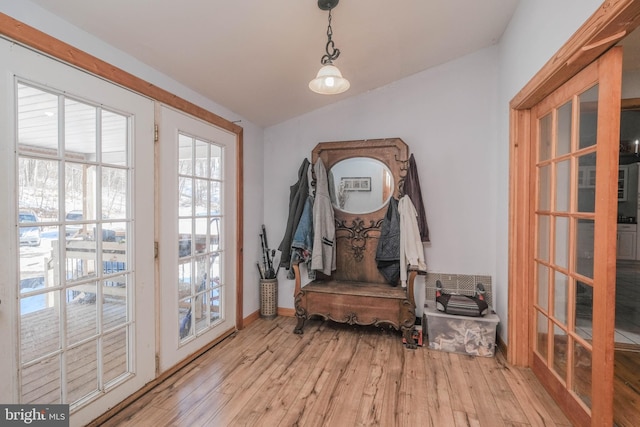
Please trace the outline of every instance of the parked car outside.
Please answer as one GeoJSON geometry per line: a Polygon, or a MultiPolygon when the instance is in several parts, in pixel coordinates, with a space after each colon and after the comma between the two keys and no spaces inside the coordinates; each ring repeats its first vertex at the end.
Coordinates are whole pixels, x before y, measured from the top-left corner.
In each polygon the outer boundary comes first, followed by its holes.
{"type": "MultiPolygon", "coordinates": [[[[67,239],[73,238],[79,233],[83,226],[79,224],[67,224],[65,228],[65,234],[67,239]]],[[[65,217],[66,221],[79,221],[83,220],[83,212],[79,210],[74,210],[67,213],[65,217]]]]}
{"type": "MultiPolygon", "coordinates": [[[[83,211],[79,210],[72,210],[66,214],[65,219],[67,223],[65,227],[66,240],[77,239],[85,239],[94,240],[95,224],[86,225],[77,223],[79,221],[84,221],[84,216],[83,211]]],[[[111,229],[112,223],[103,223],[102,234],[102,240],[108,242],[119,242],[125,240],[124,230],[117,230],[111,229]]],[[[108,219],[105,215],[103,218],[108,219]]]]}
{"type": "Polygon", "coordinates": [[[41,230],[40,226],[33,225],[39,221],[37,215],[32,211],[19,211],[19,223],[29,223],[32,225],[25,226],[20,226],[19,231],[20,245],[39,246],[41,243],[41,230]]]}

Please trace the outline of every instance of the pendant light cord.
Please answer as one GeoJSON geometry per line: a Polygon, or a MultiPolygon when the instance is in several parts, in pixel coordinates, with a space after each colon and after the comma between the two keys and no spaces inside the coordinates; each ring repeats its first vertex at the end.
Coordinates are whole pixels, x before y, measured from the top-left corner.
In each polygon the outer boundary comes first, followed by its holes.
{"type": "Polygon", "coordinates": [[[328,26],[327,33],[328,41],[326,45],[326,53],[321,59],[322,65],[332,64],[333,60],[337,59],[340,53],[339,49],[335,48],[335,45],[332,39],[332,33],[333,35],[331,24],[332,17],[331,14],[331,10],[329,10],[328,22],[328,26]]]}

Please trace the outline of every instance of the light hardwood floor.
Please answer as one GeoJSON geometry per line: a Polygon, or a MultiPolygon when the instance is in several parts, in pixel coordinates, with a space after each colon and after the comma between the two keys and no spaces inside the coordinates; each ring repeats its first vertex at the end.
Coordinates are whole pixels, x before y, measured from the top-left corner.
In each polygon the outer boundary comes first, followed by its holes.
{"type": "Polygon", "coordinates": [[[425,346],[412,351],[404,348],[397,332],[375,328],[356,327],[315,320],[308,321],[304,335],[294,335],[295,318],[279,317],[273,320],[260,319],[213,348],[107,421],[103,426],[369,426],[570,426],[569,422],[529,370],[508,366],[500,353],[494,358],[482,358],[430,350],[425,346]]]}

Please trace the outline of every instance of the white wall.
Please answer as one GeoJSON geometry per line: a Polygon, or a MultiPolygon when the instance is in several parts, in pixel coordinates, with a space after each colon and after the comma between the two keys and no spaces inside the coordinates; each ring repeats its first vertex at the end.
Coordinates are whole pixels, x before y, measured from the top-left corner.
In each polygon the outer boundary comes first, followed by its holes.
{"type": "Polygon", "coordinates": [[[109,45],[26,0],[0,2],[0,12],[10,16],[86,52],[118,67],[136,76],[214,113],[230,121],[242,121],[238,124],[244,128],[244,225],[245,234],[244,241],[245,253],[244,276],[244,298],[243,311],[245,316],[259,309],[258,276],[255,265],[259,255],[260,243],[257,228],[262,223],[263,209],[263,155],[263,132],[262,128],[211,100],[206,98],[174,80],[139,61],[135,58],[109,45]]]}
{"type": "MultiPolygon", "coordinates": [[[[441,272],[495,275],[496,193],[495,157],[497,90],[498,48],[492,47],[412,76],[382,88],[346,100],[269,128],[265,129],[265,201],[265,222],[279,244],[287,221],[289,186],[297,180],[297,171],[304,157],[310,158],[312,150],[318,142],[328,141],[401,137],[416,157],[430,231],[431,243],[426,245],[425,251],[429,272],[441,272]]],[[[279,276],[279,306],[293,308],[293,284],[282,270],[279,276]]]]}

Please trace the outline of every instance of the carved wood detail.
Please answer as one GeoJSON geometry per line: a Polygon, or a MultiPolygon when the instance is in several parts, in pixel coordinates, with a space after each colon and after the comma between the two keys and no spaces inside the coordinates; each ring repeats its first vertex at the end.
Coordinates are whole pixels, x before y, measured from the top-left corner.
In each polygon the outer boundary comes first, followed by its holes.
{"type": "Polygon", "coordinates": [[[336,220],[336,239],[348,239],[353,255],[354,260],[358,262],[363,261],[365,252],[367,248],[367,243],[370,238],[370,233],[375,232],[380,233],[380,231],[383,219],[369,221],[369,226],[365,226],[365,219],[357,218],[351,221],[351,225],[347,225],[347,220],[336,220]]]}

